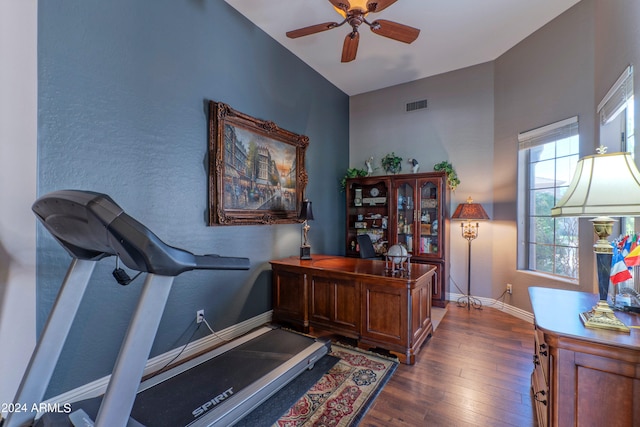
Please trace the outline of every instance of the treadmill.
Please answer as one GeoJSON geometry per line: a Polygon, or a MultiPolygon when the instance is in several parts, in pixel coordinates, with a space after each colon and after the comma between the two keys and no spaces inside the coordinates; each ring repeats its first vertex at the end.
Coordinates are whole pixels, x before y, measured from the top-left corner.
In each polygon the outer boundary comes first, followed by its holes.
{"type": "MultiPolygon", "coordinates": [[[[72,257],[70,266],[14,399],[29,406],[41,403],[96,263],[105,257],[116,256],[131,270],[147,273],[143,288],[122,344],[105,395],[73,404],[71,414],[46,414],[36,423],[59,426],[137,427],[176,426],[231,426],[305,370],[312,368],[317,360],[329,352],[330,343],[269,326],[260,328],[140,383],[173,281],[176,276],[190,270],[249,270],[249,259],[211,255],[199,255],[167,245],[143,225],[127,214],[107,195],[89,191],[63,190],[47,194],[36,201],[32,209],[44,226],[72,257]]],[[[33,426],[35,422],[33,412],[14,412],[9,414],[2,427],[33,426]]],[[[113,275],[123,285],[123,270],[116,269],[113,275]]]]}

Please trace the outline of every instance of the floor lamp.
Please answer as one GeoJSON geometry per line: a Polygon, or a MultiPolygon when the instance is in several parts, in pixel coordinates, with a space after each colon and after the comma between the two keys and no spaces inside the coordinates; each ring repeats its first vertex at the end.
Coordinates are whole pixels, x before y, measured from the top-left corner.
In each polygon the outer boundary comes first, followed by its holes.
{"type": "Polygon", "coordinates": [[[471,242],[478,237],[479,224],[477,221],[490,219],[481,204],[476,203],[469,197],[466,203],[459,204],[451,218],[454,220],[462,220],[461,227],[462,237],[468,241],[468,260],[467,291],[466,295],[458,299],[458,306],[466,306],[469,311],[472,306],[477,309],[482,309],[482,302],[477,298],[471,296],[470,286],[471,282],[471,242]],[[471,221],[476,221],[475,226],[471,221]]]}
{"type": "Polygon", "coordinates": [[[621,152],[606,154],[606,147],[601,146],[595,155],[587,156],[579,160],[572,180],[564,196],[551,210],[551,217],[591,217],[595,232],[599,238],[594,247],[597,262],[599,302],[591,311],[580,313],[580,317],[586,328],[607,329],[630,333],[630,329],[617,318],[607,302],[613,248],[607,238],[611,234],[614,221],[613,216],[640,216],[640,174],[630,153],[621,152]]]}

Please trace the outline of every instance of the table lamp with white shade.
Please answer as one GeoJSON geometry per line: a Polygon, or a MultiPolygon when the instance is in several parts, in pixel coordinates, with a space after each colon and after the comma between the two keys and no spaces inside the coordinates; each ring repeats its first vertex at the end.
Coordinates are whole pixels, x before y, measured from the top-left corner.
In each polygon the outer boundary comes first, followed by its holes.
{"type": "Polygon", "coordinates": [[[600,301],[591,311],[579,314],[586,327],[615,330],[629,333],[629,328],[620,321],[607,303],[613,247],[607,239],[611,233],[615,220],[611,217],[632,216],[640,216],[640,174],[630,153],[626,152],[606,153],[606,147],[601,147],[597,150],[598,154],[584,157],[578,161],[575,174],[564,196],[551,210],[551,217],[592,217],[595,232],[599,238],[593,248],[596,255],[600,301]]]}

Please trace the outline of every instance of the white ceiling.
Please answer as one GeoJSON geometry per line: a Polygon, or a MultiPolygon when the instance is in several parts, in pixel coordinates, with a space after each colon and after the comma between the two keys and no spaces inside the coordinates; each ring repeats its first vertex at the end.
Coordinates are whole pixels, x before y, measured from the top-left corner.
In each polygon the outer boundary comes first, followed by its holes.
{"type": "Polygon", "coordinates": [[[360,28],[360,41],[356,60],[348,63],[340,63],[343,40],[350,31],[349,25],[296,39],[290,39],[285,36],[287,31],[325,22],[341,22],[342,18],[328,0],[224,0],[349,96],[354,95],[494,60],[580,0],[399,0],[381,12],[369,15],[368,20],[385,19],[422,29],[418,39],[409,45],[374,34],[363,24],[360,28]]]}

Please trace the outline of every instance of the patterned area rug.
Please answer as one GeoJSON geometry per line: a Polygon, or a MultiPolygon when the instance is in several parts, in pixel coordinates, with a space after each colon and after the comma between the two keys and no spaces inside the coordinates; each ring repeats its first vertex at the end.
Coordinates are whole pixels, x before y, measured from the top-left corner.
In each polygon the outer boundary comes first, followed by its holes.
{"type": "Polygon", "coordinates": [[[397,367],[399,362],[370,353],[344,347],[334,343],[330,354],[341,359],[275,423],[272,427],[300,427],[323,426],[340,427],[357,425],[397,367]]]}

